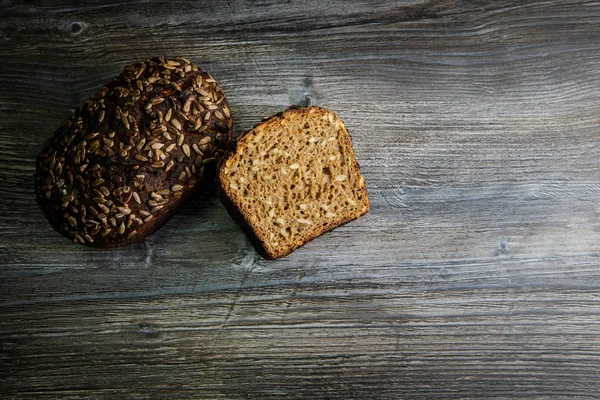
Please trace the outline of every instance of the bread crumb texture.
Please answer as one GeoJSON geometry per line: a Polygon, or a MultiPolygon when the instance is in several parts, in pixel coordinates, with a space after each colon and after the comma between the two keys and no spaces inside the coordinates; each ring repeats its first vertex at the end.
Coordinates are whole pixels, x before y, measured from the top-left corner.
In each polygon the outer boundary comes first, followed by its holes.
{"type": "Polygon", "coordinates": [[[269,257],[278,258],[286,255],[315,237],[340,225],[355,219],[368,212],[370,206],[365,184],[353,151],[351,138],[344,124],[334,112],[320,107],[291,108],[258,125],[239,139],[236,149],[226,158],[219,172],[220,188],[255,235],[269,257]]]}

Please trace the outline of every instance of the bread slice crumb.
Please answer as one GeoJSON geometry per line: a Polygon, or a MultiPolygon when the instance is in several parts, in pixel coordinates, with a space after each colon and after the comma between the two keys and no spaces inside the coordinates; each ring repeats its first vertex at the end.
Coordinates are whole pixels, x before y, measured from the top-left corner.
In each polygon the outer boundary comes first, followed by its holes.
{"type": "Polygon", "coordinates": [[[264,121],[240,137],[236,147],[224,160],[218,173],[219,187],[221,198],[231,214],[241,218],[243,223],[268,258],[275,259],[285,256],[314,238],[343,224],[358,218],[368,212],[370,205],[364,180],[361,175],[352,146],[351,138],[344,124],[334,112],[321,107],[304,107],[289,109],[264,121]]]}

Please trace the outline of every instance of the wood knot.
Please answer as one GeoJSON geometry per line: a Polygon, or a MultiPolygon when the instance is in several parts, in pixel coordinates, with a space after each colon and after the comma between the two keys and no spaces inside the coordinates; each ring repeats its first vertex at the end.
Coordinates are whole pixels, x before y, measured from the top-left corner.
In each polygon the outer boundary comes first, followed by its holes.
{"type": "Polygon", "coordinates": [[[83,31],[84,27],[84,25],[79,21],[70,21],[72,22],[68,23],[66,29],[69,34],[74,35],[78,35],[83,31]]]}
{"type": "Polygon", "coordinates": [[[9,41],[13,39],[14,35],[12,31],[13,30],[6,30],[3,34],[2,36],[4,40],[9,41]]]}
{"type": "Polygon", "coordinates": [[[153,327],[149,324],[145,322],[143,322],[139,324],[139,330],[140,332],[149,334],[154,332],[154,331],[153,327]]]}

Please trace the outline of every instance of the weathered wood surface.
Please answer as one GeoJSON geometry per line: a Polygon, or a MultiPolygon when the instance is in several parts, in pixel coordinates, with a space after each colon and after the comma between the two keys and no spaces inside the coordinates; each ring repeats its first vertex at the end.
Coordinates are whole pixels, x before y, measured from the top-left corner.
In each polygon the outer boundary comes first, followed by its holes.
{"type": "Polygon", "coordinates": [[[101,398],[238,399],[325,398],[598,398],[600,365],[600,1],[425,1],[217,2],[141,1],[74,2],[53,0],[40,2],[0,1],[0,398],[101,398]],[[32,179],[34,158],[59,122],[125,65],[158,54],[187,56],[211,72],[229,96],[237,133],[291,104],[315,103],[336,109],[351,131],[373,205],[369,215],[316,240],[285,259],[273,262],[261,259],[215,197],[196,198],[146,243],[105,252],[74,245],[53,232],[34,202],[32,179]]]}

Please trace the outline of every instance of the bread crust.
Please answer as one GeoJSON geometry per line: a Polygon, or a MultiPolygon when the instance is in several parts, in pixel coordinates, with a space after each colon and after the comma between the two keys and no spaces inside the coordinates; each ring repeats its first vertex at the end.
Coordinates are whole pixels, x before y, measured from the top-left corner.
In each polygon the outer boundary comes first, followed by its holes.
{"type": "Polygon", "coordinates": [[[34,178],[38,203],[53,228],[71,240],[90,246],[105,248],[123,246],[140,241],[161,227],[192,194],[196,188],[200,191],[215,169],[214,165],[232,144],[231,115],[225,95],[212,77],[185,58],[177,57],[169,59],[158,57],[127,67],[60,125],[37,158],[34,178]]]}
{"type": "Polygon", "coordinates": [[[367,213],[370,207],[366,186],[360,174],[360,168],[355,156],[350,135],[342,122],[341,127],[344,132],[341,136],[347,138],[349,142],[347,148],[351,152],[352,170],[360,179],[356,187],[362,199],[362,208],[354,213],[349,213],[338,218],[332,219],[328,224],[320,226],[288,248],[272,247],[266,239],[266,235],[252,215],[244,211],[240,202],[236,195],[226,184],[227,180],[226,169],[227,162],[233,158],[239,146],[243,146],[246,137],[276,126],[280,126],[282,121],[288,118],[304,118],[310,114],[317,113],[321,116],[332,115],[334,119],[341,122],[337,114],[328,109],[314,106],[307,107],[291,107],[266,119],[239,137],[235,148],[223,158],[217,176],[217,189],[221,200],[228,212],[241,226],[247,234],[259,254],[268,259],[275,259],[287,256],[300,247],[317,237],[337,227],[352,221],[367,213]]]}

